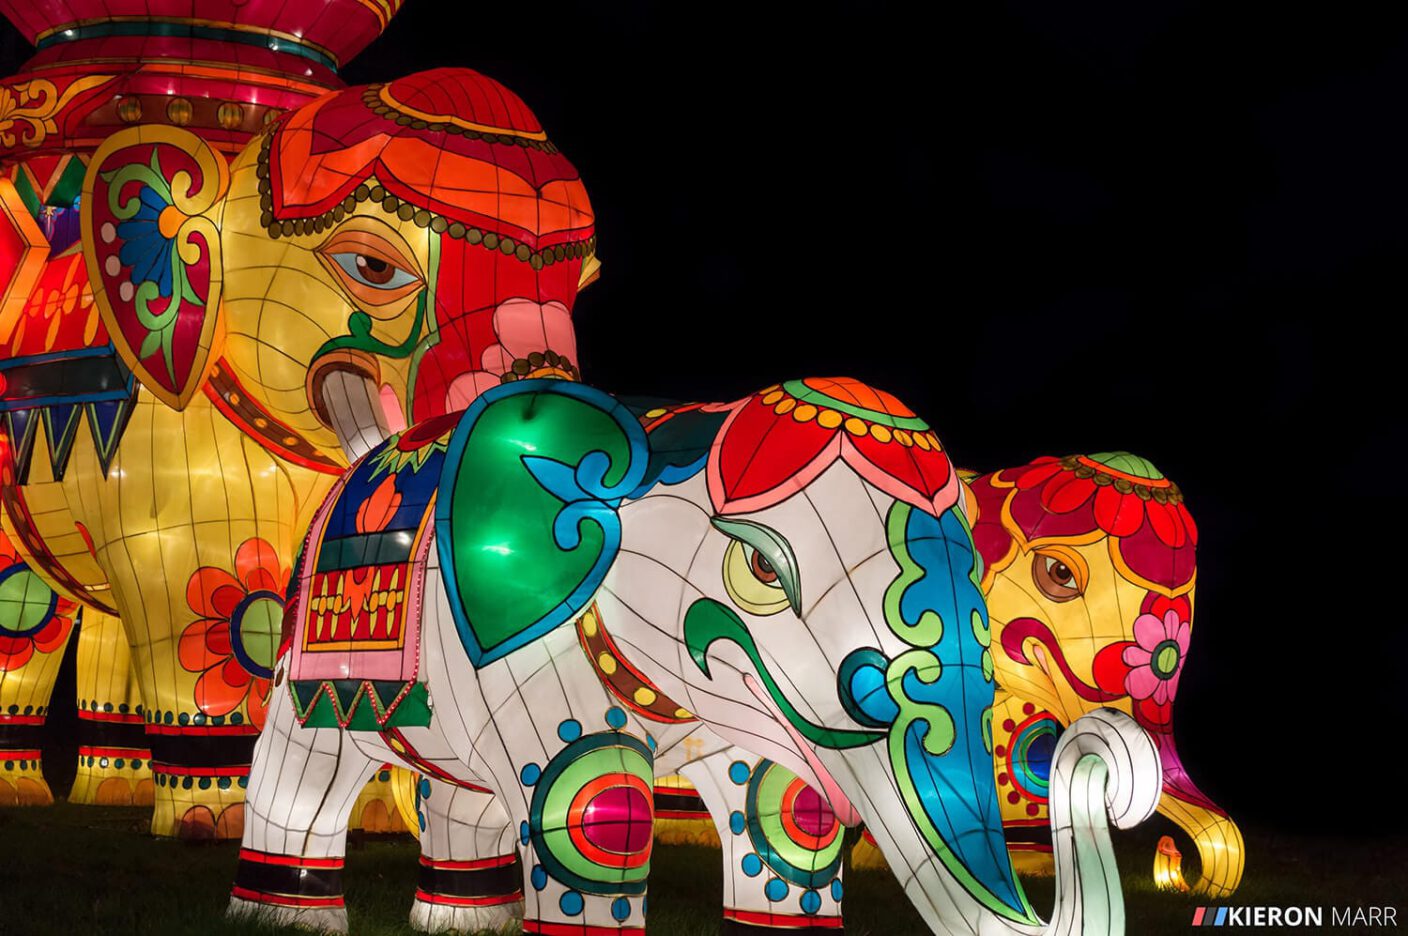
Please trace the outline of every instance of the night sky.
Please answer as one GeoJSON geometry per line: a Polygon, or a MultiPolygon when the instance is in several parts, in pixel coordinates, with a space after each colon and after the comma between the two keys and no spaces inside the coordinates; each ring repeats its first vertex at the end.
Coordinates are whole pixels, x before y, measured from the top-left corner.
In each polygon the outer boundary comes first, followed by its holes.
{"type": "MultiPolygon", "coordinates": [[[[608,390],[692,399],[733,399],[783,377],[851,375],[895,392],[932,424],[960,464],[986,471],[1043,456],[1126,448],[1151,459],[1182,487],[1201,530],[1196,626],[1174,722],[1193,779],[1237,819],[1283,828],[1374,832],[1406,827],[1397,789],[1408,653],[1399,544],[1406,522],[1403,263],[1408,247],[1408,155],[1402,114],[1408,77],[1408,10],[1383,3],[1369,14],[1323,5],[1132,3],[942,5],[943,18],[916,20],[910,4],[807,4],[786,15],[769,4],[457,3],[410,0],[383,37],[343,71],[353,84],[443,65],[473,66],[517,90],[582,173],[597,213],[603,277],[579,299],[576,316],[584,377],[608,390]]],[[[3,73],[16,72],[30,48],[7,25],[0,39],[3,73]]],[[[45,757],[53,774],[69,763],[45,757]]]]}

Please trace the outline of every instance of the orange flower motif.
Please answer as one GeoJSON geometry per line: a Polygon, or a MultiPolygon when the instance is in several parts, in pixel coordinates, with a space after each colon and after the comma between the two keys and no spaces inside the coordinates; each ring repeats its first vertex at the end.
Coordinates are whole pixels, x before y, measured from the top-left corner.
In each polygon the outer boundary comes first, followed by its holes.
{"type": "Polygon", "coordinates": [[[73,603],[58,596],[24,562],[7,538],[0,534],[0,674],[23,667],[36,652],[50,653],[62,647],[70,632],[75,607],[73,603]]]}
{"type": "Polygon", "coordinates": [[[218,718],[229,716],[232,724],[243,720],[236,710],[246,699],[250,722],[261,728],[266,716],[273,667],[280,643],[284,600],[291,570],[280,566],[275,548],[260,538],[251,538],[240,545],[235,554],[234,574],[214,566],[200,566],[187,582],[187,604],[199,617],[184,629],[177,646],[178,661],[186,671],[201,673],[195,687],[195,702],[202,713],[218,718]]]}
{"type": "Polygon", "coordinates": [[[357,532],[364,534],[378,532],[384,529],[394,516],[403,499],[395,486],[396,475],[393,473],[388,475],[358,508],[355,521],[357,532]]]}

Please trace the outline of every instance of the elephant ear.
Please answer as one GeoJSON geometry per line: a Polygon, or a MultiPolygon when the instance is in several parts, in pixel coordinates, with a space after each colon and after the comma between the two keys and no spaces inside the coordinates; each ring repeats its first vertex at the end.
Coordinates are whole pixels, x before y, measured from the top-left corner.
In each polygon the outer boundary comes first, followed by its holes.
{"type": "Polygon", "coordinates": [[[472,664],[479,668],[537,639],[576,616],[588,606],[617,555],[622,537],[618,512],[622,499],[640,485],[649,463],[648,440],[640,424],[623,404],[599,390],[568,381],[533,379],[500,385],[479,396],[465,413],[450,442],[439,487],[435,515],[437,544],[449,602],[462,643],[472,664]]]}
{"type": "Polygon", "coordinates": [[[148,390],[173,408],[182,409],[201,386],[215,355],[222,275],[219,217],[230,174],[224,158],[197,136],[180,128],[144,125],[125,129],[109,137],[93,156],[84,179],[81,203],[82,240],[92,289],[103,322],[119,355],[148,390]]]}

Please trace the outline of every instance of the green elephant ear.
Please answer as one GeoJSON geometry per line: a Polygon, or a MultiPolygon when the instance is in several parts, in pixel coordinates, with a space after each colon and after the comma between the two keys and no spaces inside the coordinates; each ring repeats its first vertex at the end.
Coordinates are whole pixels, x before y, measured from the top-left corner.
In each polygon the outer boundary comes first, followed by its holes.
{"type": "Polygon", "coordinates": [[[631,412],[611,396],[584,385],[557,380],[523,380],[493,388],[474,401],[461,419],[446,454],[435,513],[436,531],[446,591],[461,641],[472,664],[479,668],[527,644],[577,616],[593,598],[619,550],[621,535],[618,511],[622,500],[640,485],[650,461],[646,434],[631,412]]]}

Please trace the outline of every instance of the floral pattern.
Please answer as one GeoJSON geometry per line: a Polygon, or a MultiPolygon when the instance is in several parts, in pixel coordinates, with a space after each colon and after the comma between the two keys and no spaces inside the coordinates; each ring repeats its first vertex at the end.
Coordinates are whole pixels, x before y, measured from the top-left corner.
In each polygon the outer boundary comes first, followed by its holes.
{"type": "Polygon", "coordinates": [[[240,545],[235,554],[234,574],[215,566],[200,566],[187,582],[187,604],[198,617],[182,631],[178,646],[178,660],[185,670],[200,673],[195,686],[195,703],[203,714],[222,718],[232,714],[246,701],[249,720],[259,728],[264,724],[270,692],[270,677],[281,635],[281,622],[290,570],[280,566],[275,548],[263,539],[251,538],[240,545]]]}
{"type": "Polygon", "coordinates": [[[1191,631],[1191,605],[1186,595],[1173,598],[1150,592],[1143,601],[1133,626],[1134,639],[1110,643],[1095,656],[1094,673],[1097,687],[1111,696],[1129,695],[1133,716],[1143,728],[1157,734],[1171,732],[1172,707],[1189,647],[1191,631]]]}
{"type": "Polygon", "coordinates": [[[1162,705],[1172,701],[1176,693],[1183,660],[1187,653],[1191,628],[1189,622],[1181,620],[1177,611],[1169,607],[1161,618],[1144,612],[1134,622],[1135,644],[1124,649],[1122,656],[1124,662],[1132,668],[1124,681],[1130,695],[1137,700],[1152,699],[1156,705],[1162,705]]]}
{"type": "Polygon", "coordinates": [[[492,322],[497,342],[484,350],[480,363],[482,370],[474,370],[456,377],[450,384],[447,393],[447,408],[452,412],[462,410],[481,394],[492,387],[521,378],[551,377],[573,380],[578,379],[578,371],[573,362],[576,356],[575,334],[567,305],[557,301],[542,303],[523,298],[512,298],[495,308],[492,322]]]}
{"type": "Polygon", "coordinates": [[[1197,530],[1179,489],[1145,461],[1124,453],[1106,453],[1092,456],[1075,455],[1064,459],[1044,457],[1013,473],[1016,489],[1020,491],[1040,489],[1040,504],[1052,514],[1070,514],[1090,504],[1095,526],[1112,536],[1128,537],[1138,533],[1147,521],[1152,531],[1166,547],[1181,548],[1185,543],[1196,544],[1197,530]],[[1132,468],[1138,466],[1139,473],[1114,467],[1110,462],[1132,468]]]}
{"type": "Polygon", "coordinates": [[[108,207],[117,223],[107,222],[101,232],[103,239],[119,241],[117,257],[121,267],[131,269],[124,283],[118,287],[120,300],[132,303],[138,321],[146,333],[136,356],[142,360],[160,351],[170,379],[176,380],[173,344],[176,326],[185,305],[200,306],[205,304],[191,283],[180,248],[184,240],[183,230],[190,218],[177,207],[166,172],[162,169],[158,150],[153,149],[149,165],[133,162],[101,176],[108,185],[108,207]],[[131,197],[129,183],[139,184],[135,197],[131,197]]]}
{"type": "Polygon", "coordinates": [[[16,670],[27,664],[36,651],[43,654],[51,653],[62,648],[70,633],[74,609],[73,603],[59,597],[28,567],[8,539],[0,533],[0,673],[16,670]]]}

